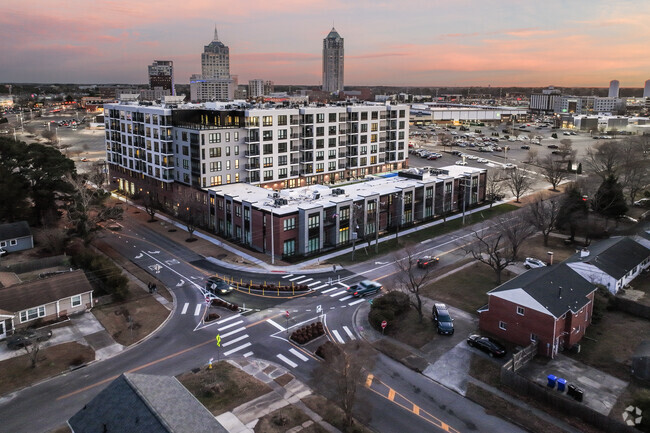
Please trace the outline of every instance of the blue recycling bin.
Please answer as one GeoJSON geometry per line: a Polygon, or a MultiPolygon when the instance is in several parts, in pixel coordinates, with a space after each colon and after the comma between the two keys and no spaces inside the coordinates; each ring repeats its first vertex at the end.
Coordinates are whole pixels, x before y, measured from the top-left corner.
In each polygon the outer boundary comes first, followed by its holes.
{"type": "Polygon", "coordinates": [[[549,388],[554,388],[556,384],[557,378],[555,375],[550,374],[547,377],[548,382],[547,385],[549,388]]]}
{"type": "Polygon", "coordinates": [[[562,378],[558,378],[557,381],[557,391],[560,392],[564,392],[565,390],[566,385],[567,381],[566,380],[562,378]]]}

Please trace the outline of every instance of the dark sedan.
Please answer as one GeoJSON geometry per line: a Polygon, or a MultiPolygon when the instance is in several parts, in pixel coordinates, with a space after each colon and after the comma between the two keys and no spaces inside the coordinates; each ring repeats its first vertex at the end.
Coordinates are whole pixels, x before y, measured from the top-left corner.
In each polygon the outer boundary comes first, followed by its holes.
{"type": "Polygon", "coordinates": [[[491,357],[501,357],[505,356],[506,352],[505,348],[502,344],[490,337],[486,337],[474,334],[468,337],[467,342],[469,346],[478,348],[486,353],[491,357]]]}
{"type": "Polygon", "coordinates": [[[437,264],[439,261],[439,257],[429,256],[423,256],[417,260],[417,264],[418,268],[428,268],[429,266],[437,264]]]}
{"type": "Polygon", "coordinates": [[[7,347],[12,350],[16,350],[30,345],[35,341],[41,342],[46,341],[50,339],[52,335],[52,330],[22,330],[7,338],[7,347]]]}
{"type": "Polygon", "coordinates": [[[207,281],[205,287],[207,291],[215,295],[223,295],[231,293],[233,291],[234,287],[227,283],[223,280],[219,278],[214,277],[210,277],[207,281]]]}

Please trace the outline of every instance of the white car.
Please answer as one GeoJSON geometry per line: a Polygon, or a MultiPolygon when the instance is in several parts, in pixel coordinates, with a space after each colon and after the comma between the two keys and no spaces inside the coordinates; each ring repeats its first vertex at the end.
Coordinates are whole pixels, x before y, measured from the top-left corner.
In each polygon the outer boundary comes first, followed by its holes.
{"type": "Polygon", "coordinates": [[[464,161],[460,160],[455,162],[455,165],[464,166],[468,165],[468,163],[464,161]]]}
{"type": "Polygon", "coordinates": [[[480,158],[476,161],[479,163],[487,163],[488,161],[488,160],[484,158],[480,158]]]}
{"type": "Polygon", "coordinates": [[[650,206],[650,198],[643,198],[634,202],[633,205],[637,207],[646,207],[650,206]]]}
{"type": "Polygon", "coordinates": [[[473,160],[477,160],[478,158],[477,156],[473,155],[467,155],[467,159],[473,160]]]}
{"type": "Polygon", "coordinates": [[[545,267],[546,265],[547,264],[540,260],[535,258],[527,257],[524,262],[524,267],[527,269],[545,267]]]}
{"type": "Polygon", "coordinates": [[[503,168],[506,169],[515,169],[518,167],[514,164],[510,163],[505,163],[507,164],[504,164],[503,168]]]}

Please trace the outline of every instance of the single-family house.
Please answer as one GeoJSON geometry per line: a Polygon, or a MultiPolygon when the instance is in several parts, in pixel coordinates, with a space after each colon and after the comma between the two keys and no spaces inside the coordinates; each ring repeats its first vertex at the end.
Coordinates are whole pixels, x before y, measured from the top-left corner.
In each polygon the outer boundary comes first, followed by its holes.
{"type": "Polygon", "coordinates": [[[0,250],[4,250],[6,252],[15,252],[30,249],[34,247],[33,237],[29,226],[26,221],[19,221],[19,222],[0,224],[0,250]]]}
{"type": "Polygon", "coordinates": [[[68,420],[68,425],[73,433],[94,433],[117,432],[142,433],[227,433],[227,431],[203,405],[174,377],[124,373],[112,382],[80,410],[68,420]]]}
{"type": "Polygon", "coordinates": [[[538,341],[538,353],[553,358],[558,351],[572,347],[580,341],[592,320],[594,294],[597,288],[565,263],[556,265],[532,269],[516,277],[488,292],[488,304],[479,310],[479,329],[494,335],[503,340],[522,346],[527,346],[533,341],[538,341]]]}
{"type": "Polygon", "coordinates": [[[634,238],[628,237],[613,237],[591,245],[575,254],[565,261],[569,267],[592,283],[604,286],[613,294],[630,283],[633,279],[650,266],[650,249],[634,238]]]}
{"type": "Polygon", "coordinates": [[[35,320],[40,319],[45,321],[52,320],[89,309],[94,304],[92,295],[93,289],[82,270],[76,270],[36,280],[0,288],[0,338],[6,337],[8,331],[17,328],[30,326],[35,320]]]}

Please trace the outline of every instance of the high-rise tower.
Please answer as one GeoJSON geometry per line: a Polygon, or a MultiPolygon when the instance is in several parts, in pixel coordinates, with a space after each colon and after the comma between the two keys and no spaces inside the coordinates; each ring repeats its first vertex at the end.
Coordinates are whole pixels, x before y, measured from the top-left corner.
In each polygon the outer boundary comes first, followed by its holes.
{"type": "Polygon", "coordinates": [[[201,56],[202,75],[204,79],[230,78],[229,55],[229,48],[226,46],[219,40],[217,29],[215,26],[214,35],[214,40],[204,47],[204,51],[201,56]]]}
{"type": "Polygon", "coordinates": [[[344,90],[344,40],[333,27],[331,31],[323,41],[323,75],[322,90],[328,92],[334,93],[344,90]]]}
{"type": "Polygon", "coordinates": [[[618,80],[611,80],[609,88],[608,97],[612,97],[617,98],[619,97],[619,88],[620,84],[618,80]]]}
{"type": "Polygon", "coordinates": [[[649,98],[650,96],[650,80],[646,80],[645,82],[643,94],[643,97],[649,98]]]}
{"type": "Polygon", "coordinates": [[[208,45],[204,46],[204,51],[201,56],[201,74],[195,74],[190,77],[190,88],[191,100],[196,102],[207,101],[225,101],[232,100],[234,96],[234,89],[236,85],[230,73],[229,56],[229,48],[222,43],[219,39],[216,27],[215,27],[213,40],[208,45]]]}

